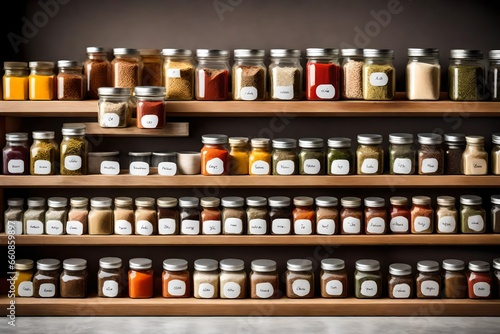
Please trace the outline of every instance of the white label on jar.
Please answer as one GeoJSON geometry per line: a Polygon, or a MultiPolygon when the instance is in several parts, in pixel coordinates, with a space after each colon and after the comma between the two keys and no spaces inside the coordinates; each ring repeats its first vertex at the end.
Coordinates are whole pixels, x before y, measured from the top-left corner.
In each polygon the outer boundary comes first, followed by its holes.
{"type": "Polygon", "coordinates": [[[102,115],[101,121],[101,125],[104,127],[112,127],[110,128],[118,127],[120,122],[120,117],[118,114],[114,113],[106,113],[102,115]]]}
{"type": "Polygon", "coordinates": [[[107,297],[113,298],[118,296],[119,288],[118,282],[117,282],[113,280],[106,280],[103,284],[102,290],[102,294],[107,297]]]}
{"type": "Polygon", "coordinates": [[[145,115],[141,117],[141,124],[143,128],[155,128],[158,126],[159,120],[158,116],[156,115],[145,115]]]}
{"type": "Polygon", "coordinates": [[[378,291],[378,287],[376,282],[372,280],[366,280],[361,284],[360,291],[361,295],[368,297],[372,297],[376,295],[378,291]]]}
{"type": "Polygon", "coordinates": [[[318,174],[320,171],[321,165],[319,160],[317,159],[306,159],[303,164],[303,169],[305,174],[314,175],[318,174]]]}
{"type": "Polygon", "coordinates": [[[257,160],[259,161],[256,161],[252,164],[251,169],[252,174],[259,175],[268,175],[270,171],[269,163],[265,161],[261,160],[257,160]]]}
{"type": "Polygon", "coordinates": [[[232,234],[242,234],[243,230],[243,224],[241,219],[237,218],[227,218],[224,223],[224,229],[225,233],[232,234]]]}
{"type": "Polygon", "coordinates": [[[207,220],[202,223],[203,227],[203,234],[212,235],[221,233],[221,221],[219,220],[207,220]]]}
{"type": "Polygon", "coordinates": [[[325,291],[328,295],[333,296],[337,296],[342,295],[343,291],[343,285],[341,281],[337,280],[332,280],[328,282],[327,282],[325,287],[325,291]]]}
{"type": "Polygon", "coordinates": [[[115,223],[115,234],[124,235],[128,235],[132,234],[132,224],[126,220],[116,220],[115,223]]]}
{"type": "Polygon", "coordinates": [[[136,224],[136,230],[137,234],[142,235],[152,235],[153,231],[153,227],[152,223],[146,220],[138,220],[136,224]]]}
{"type": "Polygon", "coordinates": [[[258,90],[254,87],[242,87],[240,90],[240,98],[243,100],[248,101],[255,100],[258,96],[258,90]]]}
{"type": "Polygon", "coordinates": [[[205,168],[207,173],[213,175],[221,175],[224,171],[224,163],[222,159],[218,158],[214,158],[206,162],[206,168],[205,168]]]}
{"type": "Polygon", "coordinates": [[[249,234],[259,235],[263,235],[267,233],[267,223],[265,219],[251,219],[249,222],[249,234]]]}
{"type": "Polygon", "coordinates": [[[392,295],[393,293],[394,298],[409,298],[411,293],[411,289],[409,285],[405,283],[401,284],[396,284],[393,288],[392,295]]]}
{"type": "Polygon", "coordinates": [[[361,168],[361,172],[364,174],[374,174],[378,172],[379,164],[378,159],[368,158],[363,160],[361,168]]]}
{"type": "Polygon", "coordinates": [[[294,89],[293,85],[291,86],[275,86],[274,91],[275,98],[283,100],[289,100],[293,99],[294,95],[294,89]]]}
{"type": "Polygon", "coordinates": [[[119,162],[115,161],[102,161],[100,165],[100,173],[104,175],[118,175],[120,172],[120,166],[119,162]]]}
{"type": "Polygon", "coordinates": [[[484,221],[482,216],[480,215],[474,215],[468,217],[468,226],[472,231],[479,232],[483,230],[484,228],[484,221]]]}
{"type": "Polygon", "coordinates": [[[214,296],[215,290],[213,285],[208,283],[201,283],[199,284],[198,293],[201,298],[211,298],[214,296]]]}
{"type": "Polygon", "coordinates": [[[489,284],[485,282],[478,282],[473,285],[473,291],[475,296],[480,297],[489,297],[490,295],[490,284],[489,284]]]}
{"type": "Polygon", "coordinates": [[[392,232],[407,232],[409,229],[409,222],[407,218],[403,216],[396,216],[391,219],[390,224],[390,228],[392,232]]]}
{"type": "Polygon", "coordinates": [[[67,170],[74,171],[80,169],[82,166],[82,159],[80,156],[74,155],[69,155],[71,156],[66,156],[64,160],[64,166],[67,170]]]}
{"type": "Polygon", "coordinates": [[[361,224],[360,219],[353,217],[345,217],[343,221],[343,229],[345,233],[353,234],[357,234],[360,233],[361,228],[361,224]]]}
{"type": "Polygon", "coordinates": [[[437,282],[430,280],[426,280],[421,283],[421,292],[424,296],[431,297],[437,297],[439,294],[439,285],[437,282]]]}
{"type": "Polygon", "coordinates": [[[40,285],[39,289],[38,293],[39,292],[40,297],[49,297],[47,298],[54,297],[55,295],[55,285],[51,283],[44,283],[40,285]]]}
{"type": "Polygon", "coordinates": [[[36,160],[34,164],[34,174],[41,175],[47,175],[51,173],[51,162],[46,160],[36,160]]]}
{"type": "Polygon", "coordinates": [[[227,282],[223,287],[223,293],[226,298],[233,299],[237,298],[240,295],[241,291],[241,286],[238,284],[234,282],[227,282]]]}
{"type": "Polygon", "coordinates": [[[33,283],[30,281],[24,281],[19,284],[17,292],[19,296],[24,297],[32,297],[33,295],[33,283]]]}
{"type": "Polygon", "coordinates": [[[204,69],[199,69],[197,79],[198,79],[198,83],[196,87],[198,88],[198,95],[200,98],[204,98],[205,96],[205,73],[204,69]]]}
{"type": "Polygon", "coordinates": [[[170,296],[183,296],[186,292],[186,284],[184,281],[175,279],[168,282],[168,286],[167,290],[170,296]]]}
{"type": "Polygon", "coordinates": [[[10,234],[19,235],[23,234],[23,225],[21,221],[8,221],[8,229],[7,234],[10,234]],[[11,231],[13,232],[10,232],[11,231]]]}
{"type": "Polygon", "coordinates": [[[43,234],[43,223],[39,220],[27,220],[27,223],[26,234],[33,235],[39,235],[43,234]]]}
{"type": "Polygon", "coordinates": [[[292,284],[292,289],[294,293],[298,296],[302,297],[308,295],[310,291],[311,286],[308,280],[300,279],[296,279],[292,284]]]}
{"type": "Polygon", "coordinates": [[[288,234],[290,233],[291,225],[290,219],[280,218],[272,220],[272,233],[275,234],[288,234]]]}
{"type": "Polygon", "coordinates": [[[431,221],[429,217],[419,216],[417,216],[414,221],[414,228],[416,232],[420,232],[428,230],[430,227],[430,225],[431,221]]]}
{"type": "Polygon", "coordinates": [[[167,77],[172,78],[180,78],[181,76],[181,74],[180,69],[167,69],[167,77]]]}
{"type": "Polygon", "coordinates": [[[276,171],[278,175],[291,175],[293,174],[295,169],[295,165],[294,161],[290,160],[280,160],[282,161],[278,161],[276,165],[276,171]]]}
{"type": "Polygon", "coordinates": [[[411,159],[405,158],[397,158],[394,160],[393,167],[393,172],[397,174],[410,174],[411,172],[412,167],[412,163],[411,159]]]}
{"type": "Polygon", "coordinates": [[[158,166],[158,174],[164,176],[172,176],[176,175],[177,171],[177,164],[172,162],[160,162],[158,166]]]}
{"type": "Polygon", "coordinates": [[[58,220],[48,220],[46,223],[46,234],[51,235],[59,235],[63,234],[64,230],[64,228],[62,222],[58,220]]]}
{"type": "Polygon", "coordinates": [[[186,219],[181,222],[181,232],[182,234],[191,235],[198,235],[200,231],[200,222],[197,220],[192,220],[186,219]]]}
{"type": "Polygon", "coordinates": [[[24,173],[24,164],[23,160],[17,159],[12,159],[8,161],[8,172],[12,174],[20,174],[24,173]]]}
{"type": "Polygon", "coordinates": [[[445,233],[451,233],[455,230],[456,226],[456,222],[454,217],[450,216],[443,216],[445,217],[441,217],[438,222],[438,231],[445,233]]]}
{"type": "Polygon", "coordinates": [[[157,222],[159,223],[158,228],[159,234],[162,235],[168,235],[175,234],[176,223],[175,219],[169,218],[162,218],[157,222]]]}
{"type": "Polygon", "coordinates": [[[368,221],[367,227],[367,231],[368,233],[379,234],[383,234],[385,230],[385,220],[382,218],[378,217],[374,217],[368,221]]]}
{"type": "Polygon", "coordinates": [[[335,221],[332,219],[322,219],[318,221],[317,226],[317,233],[323,235],[333,235],[335,230],[335,221]]]}
{"type": "Polygon", "coordinates": [[[334,160],[332,161],[330,170],[331,174],[336,175],[347,175],[349,172],[350,168],[350,164],[349,160],[341,159],[337,159],[339,160],[334,160]]]}
{"type": "Polygon", "coordinates": [[[438,169],[438,160],[435,158],[427,158],[422,160],[421,172],[425,174],[428,173],[435,173],[438,169]]]}
{"type": "Polygon", "coordinates": [[[316,94],[319,98],[324,99],[330,99],[334,98],[335,94],[335,89],[333,85],[329,84],[321,84],[316,87],[316,94]]]}
{"type": "Polygon", "coordinates": [[[307,235],[312,234],[312,223],[310,220],[306,219],[299,219],[294,222],[294,230],[295,234],[300,235],[307,235]]]}
{"type": "Polygon", "coordinates": [[[369,82],[370,80],[370,85],[375,86],[384,86],[388,84],[389,80],[389,79],[386,73],[380,72],[373,72],[375,73],[371,73],[370,75],[369,82]]]}
{"type": "Polygon", "coordinates": [[[66,226],[66,233],[69,235],[82,235],[83,233],[83,224],[79,221],[67,221],[66,226]]]}
{"type": "Polygon", "coordinates": [[[274,293],[274,289],[272,284],[267,282],[263,282],[265,283],[258,283],[256,284],[255,291],[256,295],[260,298],[268,298],[272,297],[274,293]]]}
{"type": "Polygon", "coordinates": [[[471,159],[470,163],[471,173],[469,174],[473,174],[480,175],[487,174],[487,162],[483,159],[471,159]]]}
{"type": "Polygon", "coordinates": [[[130,162],[129,173],[133,175],[145,176],[149,174],[149,164],[145,162],[136,161],[131,163],[130,162]]]}

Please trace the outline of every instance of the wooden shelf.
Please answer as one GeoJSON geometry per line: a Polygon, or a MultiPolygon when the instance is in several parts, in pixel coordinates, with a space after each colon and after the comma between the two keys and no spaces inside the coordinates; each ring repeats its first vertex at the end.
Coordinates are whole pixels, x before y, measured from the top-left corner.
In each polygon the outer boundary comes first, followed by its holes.
{"type": "MultiPolygon", "coordinates": [[[[237,300],[217,299],[206,300],[190,298],[182,298],[174,299],[159,297],[149,299],[107,298],[90,297],[83,299],[44,298],[16,298],[16,316],[176,316],[253,316],[257,315],[266,316],[498,316],[500,312],[500,300],[440,299],[413,299],[401,300],[384,298],[371,300],[350,298],[342,299],[325,299],[321,298],[305,299],[292,299],[284,298],[268,300],[241,299],[237,300]]],[[[6,315],[9,299],[3,295],[0,299],[1,314],[6,315]]]]}
{"type": "MultiPolygon", "coordinates": [[[[165,128],[161,129],[141,129],[136,127],[135,125],[124,128],[106,128],[100,127],[98,123],[90,123],[84,123],[86,126],[86,135],[97,135],[119,137],[185,137],[189,136],[189,123],[185,122],[167,122],[165,128]]],[[[135,124],[135,118],[131,123],[135,124]]]]}

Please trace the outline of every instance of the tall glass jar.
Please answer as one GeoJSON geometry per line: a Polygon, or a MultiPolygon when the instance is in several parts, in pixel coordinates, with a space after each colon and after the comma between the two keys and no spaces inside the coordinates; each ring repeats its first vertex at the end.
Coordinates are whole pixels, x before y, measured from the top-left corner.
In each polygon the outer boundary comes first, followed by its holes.
{"type": "Polygon", "coordinates": [[[30,148],[30,173],[33,175],[51,175],[55,174],[55,160],[58,155],[59,148],[54,139],[55,135],[54,131],[33,131],[32,136],[33,142],[30,148]]]}
{"type": "Polygon", "coordinates": [[[466,147],[462,157],[462,169],[464,175],[488,175],[488,154],[484,148],[484,136],[471,136],[466,136],[466,147]]]}
{"type": "Polygon", "coordinates": [[[270,85],[270,100],[298,100],[302,99],[302,94],[303,68],[300,63],[301,59],[301,51],[294,49],[271,49],[270,52],[269,77],[270,85]]]}
{"type": "Polygon", "coordinates": [[[299,160],[299,173],[302,175],[321,175],[325,174],[325,152],[323,151],[324,141],[322,138],[301,138],[298,142],[300,149],[298,156],[299,160]]]}
{"type": "Polygon", "coordinates": [[[222,213],[220,207],[220,199],[216,197],[204,197],[200,199],[200,204],[202,208],[201,215],[201,234],[208,235],[218,235],[222,233],[222,213]]]}
{"type": "Polygon", "coordinates": [[[3,100],[28,100],[28,80],[29,74],[28,63],[24,62],[4,62],[4,74],[2,79],[3,85],[3,100]]]}
{"type": "Polygon", "coordinates": [[[151,197],[139,197],[135,199],[135,204],[136,208],[135,213],[135,234],[140,235],[152,235],[157,234],[158,227],[157,214],[155,206],[155,199],[151,197]]]}
{"type": "Polygon", "coordinates": [[[246,137],[229,137],[228,140],[230,146],[229,157],[229,174],[234,175],[247,175],[249,167],[249,156],[248,143],[249,139],[246,137]]]}
{"type": "Polygon", "coordinates": [[[363,54],[365,61],[363,68],[363,98],[366,100],[391,100],[395,98],[396,80],[396,71],[393,64],[394,54],[394,50],[388,49],[364,49],[363,54]]]}
{"type": "Polygon", "coordinates": [[[23,230],[24,234],[33,235],[39,235],[44,234],[45,218],[45,199],[40,197],[31,197],[27,199],[27,205],[28,207],[23,216],[23,230]]]}
{"type": "Polygon", "coordinates": [[[153,297],[154,285],[154,273],[152,267],[152,260],[147,258],[131,258],[129,262],[128,281],[129,297],[135,299],[142,299],[149,298],[153,297]]]}
{"type": "Polygon", "coordinates": [[[271,170],[271,161],[270,142],[270,138],[252,138],[250,142],[251,144],[251,149],[249,155],[249,166],[248,171],[250,175],[270,175],[272,171],[271,170]]]}
{"type": "Polygon", "coordinates": [[[255,196],[251,196],[246,198],[246,203],[247,234],[252,235],[262,235],[269,234],[270,232],[269,211],[268,213],[267,205],[268,201],[265,197],[255,196]]]}
{"type": "Polygon", "coordinates": [[[462,174],[462,159],[463,153],[465,149],[466,143],[465,135],[460,133],[444,133],[445,149],[445,175],[458,175],[462,174]]]}
{"type": "Polygon", "coordinates": [[[246,298],[247,292],[247,275],[245,271],[245,264],[243,260],[239,259],[228,258],[221,260],[219,264],[220,270],[220,276],[219,274],[220,282],[220,298],[225,299],[241,299],[246,298]]]}
{"type": "Polygon", "coordinates": [[[196,49],[197,64],[195,74],[195,96],[197,100],[227,100],[229,91],[229,73],[230,69],[229,62],[229,50],[201,49],[196,49]]]}
{"type": "Polygon", "coordinates": [[[315,219],[315,211],[313,207],[314,203],[314,198],[307,196],[298,196],[293,198],[294,208],[292,212],[293,218],[293,233],[297,235],[312,235],[315,231],[316,220],[315,219]]]}
{"type": "Polygon", "coordinates": [[[297,140],[292,138],[278,138],[272,140],[273,149],[272,154],[273,171],[273,175],[292,175],[297,174],[298,170],[298,156],[296,150],[297,140]]]}
{"type": "Polygon", "coordinates": [[[225,175],[229,174],[229,152],[227,148],[228,138],[226,135],[220,134],[208,134],[202,136],[202,142],[204,145],[201,151],[201,174],[209,176],[212,175],[225,175]]]}
{"type": "Polygon", "coordinates": [[[130,88],[100,87],[98,90],[98,122],[100,127],[109,128],[122,128],[130,125],[133,111],[133,105],[130,88]]]}
{"type": "Polygon", "coordinates": [[[107,197],[95,197],[91,199],[91,208],[89,212],[88,219],[88,231],[89,235],[108,235],[113,234],[113,211],[111,207],[112,205],[112,199],[107,197]]]}
{"type": "Polygon", "coordinates": [[[321,297],[326,298],[344,298],[348,296],[348,277],[347,272],[345,268],[345,261],[341,259],[331,258],[326,258],[321,260],[320,282],[321,288],[321,297]]]}
{"type": "Polygon", "coordinates": [[[166,89],[166,100],[194,100],[194,87],[195,65],[191,50],[181,49],[162,49],[163,63],[163,73],[162,77],[163,85],[166,89]]]}
{"type": "Polygon", "coordinates": [[[443,290],[443,297],[456,299],[461,298],[467,298],[467,278],[465,272],[465,265],[464,261],[455,259],[447,259],[442,261],[442,267],[444,271],[443,280],[444,289],[443,290]]]}
{"type": "Polygon", "coordinates": [[[62,129],[63,138],[60,145],[60,171],[61,175],[83,175],[87,174],[87,164],[88,142],[85,137],[86,126],[81,123],[64,123],[62,129]]]}
{"type": "Polygon", "coordinates": [[[8,235],[19,235],[23,234],[23,213],[24,199],[20,198],[7,198],[7,204],[8,206],[4,213],[4,232],[8,235]]]}
{"type": "Polygon", "coordinates": [[[437,100],[440,98],[441,68],[439,61],[439,49],[431,48],[408,48],[408,62],[406,68],[406,95],[409,100],[437,100]]]}
{"type": "Polygon", "coordinates": [[[138,49],[143,65],[143,69],[141,79],[139,86],[162,86],[162,54],[160,49],[138,49]]]}
{"type": "Polygon", "coordinates": [[[496,133],[492,134],[492,144],[493,146],[491,152],[491,170],[492,174],[496,175],[500,175],[500,133],[496,133]]]}
{"type": "Polygon", "coordinates": [[[469,270],[467,274],[468,284],[468,297],[471,299],[486,299],[492,297],[492,277],[490,271],[490,264],[485,261],[470,261],[468,265],[469,270]]]}
{"type": "Polygon", "coordinates": [[[330,235],[339,234],[339,219],[338,200],[336,197],[324,196],[320,196],[315,198],[316,209],[315,213],[316,227],[316,233],[320,235],[330,235]]]}
{"type": "Polygon", "coordinates": [[[424,260],[417,263],[417,270],[418,272],[416,278],[416,292],[417,298],[438,298],[440,297],[442,282],[439,263],[435,261],[424,260]]]}
{"type": "Polygon", "coordinates": [[[492,195],[490,201],[491,199],[491,224],[492,232],[495,233],[500,233],[500,195],[492,195]]]}
{"type": "Polygon", "coordinates": [[[364,175],[378,175],[383,174],[384,170],[384,153],[383,149],[381,145],[383,140],[382,136],[378,134],[359,134],[357,137],[358,147],[356,151],[357,165],[357,174],[364,175]]]}
{"type": "Polygon", "coordinates": [[[361,207],[361,199],[357,197],[341,197],[341,204],[342,208],[340,214],[341,234],[360,234],[363,226],[363,211],[361,207]]]}
{"type": "Polygon", "coordinates": [[[410,233],[410,220],[411,222],[410,211],[408,205],[408,198],[401,196],[392,196],[390,199],[390,214],[391,218],[389,226],[391,233],[401,234],[410,233]]]}
{"type": "Polygon", "coordinates": [[[351,149],[351,139],[342,137],[334,137],[328,139],[327,167],[327,175],[343,175],[354,174],[356,169],[353,153],[351,149]]]}
{"type": "Polygon", "coordinates": [[[458,233],[458,213],[455,204],[456,201],[454,197],[450,196],[438,196],[437,198],[436,221],[436,229],[437,233],[458,233]]]}
{"type": "Polygon", "coordinates": [[[484,99],[486,81],[485,68],[482,62],[484,58],[482,51],[478,50],[452,49],[450,52],[450,61],[448,69],[449,91],[449,99],[457,101],[478,101],[484,99]]]}
{"type": "Polygon", "coordinates": [[[134,203],[132,198],[128,197],[116,197],[114,200],[114,209],[113,214],[114,224],[114,234],[121,235],[129,235],[134,234],[135,222],[135,214],[133,206],[134,203]]]}
{"type": "Polygon", "coordinates": [[[200,234],[200,220],[199,199],[196,197],[182,197],[178,199],[180,210],[180,234],[185,235],[196,235],[200,234]]]}
{"type": "Polygon", "coordinates": [[[496,101],[500,101],[500,50],[490,50],[489,53],[488,79],[488,87],[489,91],[491,100],[496,101]]]}
{"type": "Polygon", "coordinates": [[[56,99],[56,85],[55,78],[56,76],[54,70],[55,65],[53,62],[39,61],[33,61],[29,63],[30,72],[29,79],[29,100],[52,100],[56,99]]]}
{"type": "Polygon", "coordinates": [[[60,276],[60,296],[63,298],[83,298],[87,297],[88,275],[87,266],[87,262],[85,259],[77,258],[68,258],[63,261],[63,270],[60,276]]]}
{"type": "Polygon", "coordinates": [[[244,208],[245,200],[244,198],[237,196],[228,196],[221,199],[222,211],[222,220],[223,234],[235,235],[239,235],[243,234],[246,229],[246,213],[244,208]]]}
{"type": "Polygon", "coordinates": [[[163,261],[162,286],[162,296],[166,298],[185,298],[190,297],[191,287],[191,279],[190,274],[188,270],[188,262],[183,259],[170,258],[163,261]]]}
{"type": "Polygon", "coordinates": [[[112,87],[111,74],[111,64],[108,58],[109,54],[109,51],[102,47],[86,47],[86,59],[83,65],[83,71],[86,81],[86,95],[87,99],[98,99],[98,89],[101,87],[112,87]]]}
{"type": "Polygon", "coordinates": [[[112,70],[112,87],[129,88],[133,91],[136,86],[140,86],[142,77],[143,65],[139,50],[128,48],[113,48],[113,58],[111,62],[112,70]]]}
{"type": "Polygon", "coordinates": [[[393,133],[389,135],[389,152],[390,170],[390,174],[394,174],[411,175],[415,173],[415,163],[416,151],[413,145],[413,135],[408,133],[393,133]]]}
{"type": "Polygon", "coordinates": [[[484,208],[482,208],[482,199],[480,196],[472,195],[462,195],[460,197],[461,209],[460,207],[461,233],[486,233],[486,213],[484,208]]]}
{"type": "Polygon", "coordinates": [[[338,100],[340,95],[340,75],[339,54],[339,50],[330,48],[326,49],[320,48],[307,48],[306,53],[307,60],[306,67],[306,96],[307,100],[338,100]]]}
{"type": "Polygon", "coordinates": [[[45,233],[49,235],[60,235],[65,234],[65,228],[67,220],[67,199],[63,197],[51,197],[47,199],[48,208],[45,214],[45,233]]]}
{"type": "Polygon", "coordinates": [[[259,100],[263,100],[266,98],[267,86],[267,69],[264,62],[265,56],[265,50],[255,49],[236,49],[234,52],[234,63],[232,67],[232,96],[233,100],[241,100],[246,101],[259,100]]]}
{"type": "Polygon", "coordinates": [[[18,175],[29,174],[28,163],[28,156],[29,158],[28,149],[28,133],[18,132],[14,133],[8,133],[5,135],[6,143],[3,149],[3,175],[18,175]]]}
{"type": "Polygon", "coordinates": [[[85,81],[85,77],[83,73],[83,65],[77,61],[67,60],[59,60],[57,63],[58,69],[59,71],[56,77],[57,83],[57,100],[82,100],[86,97],[85,81]]]}
{"type": "Polygon", "coordinates": [[[16,259],[14,266],[15,272],[14,292],[16,297],[33,297],[33,264],[33,260],[29,259],[16,259]]]}
{"type": "Polygon", "coordinates": [[[194,263],[193,279],[194,293],[194,297],[198,299],[214,299],[219,298],[219,274],[218,270],[219,264],[217,260],[211,259],[197,259],[194,263]]]}
{"type": "Polygon", "coordinates": [[[420,145],[418,152],[418,174],[437,175],[442,175],[444,172],[444,152],[441,146],[442,142],[442,136],[438,134],[432,133],[418,133],[418,141],[420,145]]]}
{"type": "Polygon", "coordinates": [[[292,230],[292,211],[290,207],[291,201],[289,197],[283,196],[274,196],[268,198],[268,202],[270,209],[269,214],[271,226],[271,234],[286,235],[291,234],[292,230]]]}
{"type": "Polygon", "coordinates": [[[286,282],[286,297],[295,299],[299,298],[314,298],[314,274],[313,270],[312,261],[307,259],[290,259],[287,261],[286,282]]]}
{"type": "Polygon", "coordinates": [[[411,217],[411,233],[422,233],[429,234],[433,233],[434,229],[434,210],[431,205],[431,198],[427,196],[413,196],[412,199],[412,206],[410,211],[411,217]]]}
{"type": "Polygon", "coordinates": [[[363,99],[363,66],[364,64],[363,49],[342,49],[340,54],[342,59],[341,65],[342,69],[342,99],[355,99],[359,100],[363,99]]]}
{"type": "Polygon", "coordinates": [[[273,299],[278,298],[280,293],[279,286],[280,279],[277,270],[277,265],[274,260],[264,259],[256,259],[251,262],[251,271],[249,276],[250,284],[250,297],[253,299],[273,299]]]}
{"type": "Polygon", "coordinates": [[[51,298],[59,296],[59,281],[60,261],[56,259],[49,258],[45,258],[37,261],[37,271],[33,277],[33,297],[38,298],[51,298]]]}
{"type": "Polygon", "coordinates": [[[82,235],[87,234],[88,226],[88,198],[84,197],[71,197],[70,200],[70,208],[68,212],[68,218],[66,224],[66,234],[73,235],[82,235]]]}
{"type": "Polygon", "coordinates": [[[165,103],[165,87],[155,86],[137,86],[134,90],[136,102],[136,113],[137,127],[143,129],[162,129],[166,126],[165,103]]]}
{"type": "Polygon", "coordinates": [[[382,275],[380,271],[380,265],[379,261],[371,259],[362,259],[356,261],[355,266],[354,280],[355,286],[355,297],[363,299],[370,298],[380,298],[382,294],[382,275]]]}
{"type": "Polygon", "coordinates": [[[171,197],[161,197],[156,200],[157,209],[158,229],[158,235],[174,235],[179,234],[179,220],[178,199],[171,197]]]}
{"type": "Polygon", "coordinates": [[[97,286],[98,284],[97,292],[99,297],[105,297],[112,298],[121,297],[123,292],[124,284],[124,275],[122,266],[122,262],[121,258],[115,257],[104,257],[99,260],[99,270],[97,274],[97,286]]]}
{"type": "Polygon", "coordinates": [[[365,234],[385,234],[387,231],[387,211],[385,207],[385,199],[380,197],[365,197],[364,200],[364,208],[365,234]]]}
{"type": "Polygon", "coordinates": [[[389,266],[388,289],[389,298],[398,299],[405,299],[412,298],[414,294],[414,279],[412,275],[412,269],[410,265],[403,263],[394,263],[389,266]]]}

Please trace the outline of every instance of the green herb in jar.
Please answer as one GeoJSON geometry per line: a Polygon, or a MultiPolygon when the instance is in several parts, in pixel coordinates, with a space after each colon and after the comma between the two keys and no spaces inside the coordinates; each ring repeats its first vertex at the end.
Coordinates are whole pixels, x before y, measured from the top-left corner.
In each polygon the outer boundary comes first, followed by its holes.
{"type": "Polygon", "coordinates": [[[389,149],[390,174],[398,174],[409,175],[415,173],[415,160],[416,152],[413,146],[413,135],[404,133],[394,133],[389,135],[390,148],[389,149]]]}
{"type": "Polygon", "coordinates": [[[328,146],[327,163],[328,163],[327,170],[328,175],[343,175],[354,174],[355,168],[354,160],[354,156],[351,150],[351,138],[335,137],[337,138],[328,138],[328,146]]]}
{"type": "Polygon", "coordinates": [[[482,89],[483,87],[481,83],[484,78],[483,67],[476,65],[460,64],[458,65],[450,65],[449,69],[450,83],[449,81],[451,100],[477,101],[482,99],[482,89]]]}
{"type": "Polygon", "coordinates": [[[384,153],[381,146],[382,140],[382,136],[378,134],[361,134],[357,136],[358,146],[356,153],[357,159],[357,173],[359,174],[376,175],[383,174],[383,157],[384,153]]]}
{"type": "Polygon", "coordinates": [[[325,165],[325,154],[323,151],[323,139],[319,138],[300,138],[299,141],[300,152],[299,155],[299,171],[301,175],[323,175],[325,172],[324,163],[325,165]]]}
{"type": "Polygon", "coordinates": [[[395,71],[393,65],[364,64],[363,71],[364,83],[363,91],[365,100],[390,100],[394,99],[395,89],[395,71]],[[373,75],[377,75],[381,74],[387,77],[387,81],[385,85],[374,85],[370,84],[370,77],[373,75]]]}

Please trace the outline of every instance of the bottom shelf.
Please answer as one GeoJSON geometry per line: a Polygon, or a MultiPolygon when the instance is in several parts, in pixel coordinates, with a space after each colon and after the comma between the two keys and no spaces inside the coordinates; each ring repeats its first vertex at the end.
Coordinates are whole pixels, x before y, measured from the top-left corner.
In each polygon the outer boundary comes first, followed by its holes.
{"type": "MultiPolygon", "coordinates": [[[[233,300],[221,299],[203,300],[191,298],[181,299],[170,299],[159,297],[148,299],[135,299],[125,298],[113,299],[93,297],[82,299],[71,299],[55,298],[51,299],[31,298],[15,298],[15,316],[120,316],[124,315],[133,316],[276,316],[500,316],[500,299],[487,300],[415,299],[403,300],[385,299],[362,300],[353,298],[341,299],[329,299],[317,298],[304,300],[283,298],[271,300],[259,300],[247,299],[233,300]]],[[[0,305],[3,315],[7,313],[10,301],[6,296],[1,296],[0,305]]]]}

